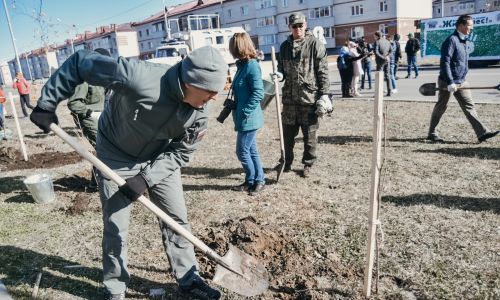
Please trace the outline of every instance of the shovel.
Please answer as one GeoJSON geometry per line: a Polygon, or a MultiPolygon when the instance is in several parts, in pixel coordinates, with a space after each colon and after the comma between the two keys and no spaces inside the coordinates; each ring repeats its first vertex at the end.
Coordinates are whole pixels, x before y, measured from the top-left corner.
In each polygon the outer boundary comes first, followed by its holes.
{"type": "MultiPolygon", "coordinates": [[[[440,88],[438,88],[436,83],[426,83],[422,85],[421,85],[419,89],[420,94],[424,96],[434,96],[436,95],[436,91],[440,90],[440,88]]],[[[472,90],[473,89],[495,89],[499,91],[500,91],[500,84],[496,86],[472,87],[468,87],[458,88],[459,90],[468,89],[472,90]]],[[[448,89],[444,88],[441,90],[446,91],[448,89]]]]}
{"type": "Polygon", "coordinates": [[[276,99],[276,110],[277,114],[278,126],[280,136],[281,162],[277,170],[277,176],[276,181],[278,182],[280,177],[284,170],[285,162],[285,155],[284,142],[282,122],[281,115],[281,106],[280,108],[281,103],[279,93],[279,82],[277,74],[276,76],[277,70],[277,65],[274,46],[272,48],[271,55],[272,59],[273,77],[276,99]]]}
{"type": "MultiPolygon", "coordinates": [[[[218,264],[213,282],[234,292],[247,297],[258,295],[266,291],[269,285],[269,276],[263,264],[249,255],[230,245],[228,253],[223,257],[221,257],[204,243],[188,231],[181,226],[163,211],[153,204],[149,199],[142,195],[137,201],[142,204],[156,215],[174,231],[185,238],[201,251],[206,256],[218,264]]],[[[120,186],[127,182],[119,176],[106,165],[82,146],[78,141],[71,137],[63,130],[55,124],[51,124],[50,129],[73,148],[84,158],[90,162],[106,176],[120,186]]]]}

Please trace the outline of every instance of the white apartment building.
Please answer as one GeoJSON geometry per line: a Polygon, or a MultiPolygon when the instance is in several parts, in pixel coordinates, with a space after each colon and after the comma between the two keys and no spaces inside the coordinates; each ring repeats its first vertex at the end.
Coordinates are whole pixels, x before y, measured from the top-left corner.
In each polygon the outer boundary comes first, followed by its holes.
{"type": "MultiPolygon", "coordinates": [[[[432,17],[432,0],[281,0],[255,0],[251,1],[241,0],[196,0],[170,8],[166,14],[172,35],[179,30],[176,20],[194,14],[218,14],[221,27],[228,27],[241,26],[249,33],[257,48],[263,50],[265,54],[270,53],[272,46],[279,52],[279,46],[290,34],[288,26],[288,17],[291,13],[300,11],[308,17],[308,27],[312,29],[317,26],[322,27],[326,42],[326,47],[331,53],[351,37],[358,37],[365,36],[368,42],[373,41],[373,33],[379,30],[389,35],[399,33],[404,41],[408,33],[417,31],[415,21],[432,17]]],[[[138,33],[139,46],[141,53],[141,58],[151,58],[155,48],[159,46],[167,34],[164,12],[160,12],[147,19],[132,24],[138,33]]]]}
{"type": "Polygon", "coordinates": [[[454,16],[458,16],[464,14],[470,14],[487,12],[500,10],[500,0],[433,0],[433,16],[434,18],[454,16]]]}

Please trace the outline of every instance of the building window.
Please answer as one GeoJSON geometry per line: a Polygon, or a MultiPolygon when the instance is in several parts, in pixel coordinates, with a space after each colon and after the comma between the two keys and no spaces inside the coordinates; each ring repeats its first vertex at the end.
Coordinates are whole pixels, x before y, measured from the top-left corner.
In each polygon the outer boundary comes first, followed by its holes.
{"type": "Polygon", "coordinates": [[[266,34],[268,35],[263,35],[259,36],[259,45],[271,45],[276,43],[276,36],[273,34],[266,34]]]}
{"type": "Polygon", "coordinates": [[[149,49],[155,48],[154,47],[153,42],[148,42],[148,45],[149,49]]]}
{"type": "Polygon", "coordinates": [[[380,12],[387,12],[388,10],[388,5],[386,0],[382,1],[381,2],[380,0],[379,5],[380,12]]]}
{"type": "Polygon", "coordinates": [[[275,17],[273,16],[266,16],[268,17],[258,18],[257,21],[257,27],[261,27],[270,26],[275,24],[275,17]]]}
{"type": "Polygon", "coordinates": [[[469,8],[473,10],[475,8],[475,4],[476,3],[472,2],[470,3],[469,4],[469,8]]]}
{"type": "Polygon", "coordinates": [[[351,27],[351,37],[354,38],[359,38],[363,36],[364,36],[364,28],[361,26],[351,27]]]}
{"type": "Polygon", "coordinates": [[[282,7],[288,7],[289,3],[288,2],[290,1],[286,0],[282,0],[282,7]]]}
{"type": "Polygon", "coordinates": [[[160,23],[155,23],[153,26],[153,32],[158,32],[166,30],[164,28],[164,22],[158,22],[160,23]]]}
{"type": "Polygon", "coordinates": [[[455,6],[451,6],[450,8],[450,12],[453,14],[457,12],[457,7],[455,6]]]}
{"type": "Polygon", "coordinates": [[[243,29],[247,32],[250,32],[251,30],[251,25],[247,23],[242,25],[243,29]]]}
{"type": "Polygon", "coordinates": [[[464,3],[460,3],[459,6],[460,11],[461,10],[465,10],[466,8],[466,4],[464,3]]]}
{"type": "Polygon", "coordinates": [[[142,37],[142,31],[140,30],[137,32],[139,33],[139,37],[142,37]]]}
{"type": "Polygon", "coordinates": [[[224,43],[224,38],[221,34],[221,36],[216,36],[216,44],[217,44],[219,45],[224,43]]]}
{"type": "Polygon", "coordinates": [[[228,9],[227,12],[229,18],[232,18],[232,10],[230,9],[228,9]]]}
{"type": "Polygon", "coordinates": [[[325,7],[314,8],[309,11],[309,17],[312,19],[316,18],[329,17],[331,16],[331,13],[330,6],[323,6],[325,7]]]}
{"type": "Polygon", "coordinates": [[[493,6],[497,7],[500,6],[500,0],[496,0],[493,2],[493,6]]]}
{"type": "Polygon", "coordinates": [[[324,37],[327,38],[334,38],[335,36],[335,29],[332,25],[332,27],[323,27],[324,31],[324,37]]]}
{"type": "Polygon", "coordinates": [[[380,24],[379,27],[379,31],[384,35],[388,35],[388,26],[385,24],[380,24]]]}
{"type": "Polygon", "coordinates": [[[437,14],[441,14],[441,8],[437,8],[437,14]]]}
{"type": "Polygon", "coordinates": [[[285,19],[285,23],[287,26],[288,27],[289,18],[290,17],[286,16],[283,18],[285,19]]]}
{"type": "Polygon", "coordinates": [[[304,4],[304,0],[299,0],[298,3],[300,4],[304,4]]]}
{"type": "Polygon", "coordinates": [[[149,36],[150,34],[150,30],[148,29],[146,29],[146,36],[149,36]]]}
{"type": "Polygon", "coordinates": [[[364,12],[363,5],[353,5],[355,6],[351,6],[351,15],[354,16],[363,15],[364,12]]]}
{"type": "Polygon", "coordinates": [[[255,1],[255,5],[256,9],[263,9],[275,6],[275,0],[257,0],[259,1],[255,1]]]}
{"type": "Polygon", "coordinates": [[[248,15],[249,11],[248,6],[246,5],[241,7],[240,6],[240,11],[242,16],[244,16],[248,15]]]}

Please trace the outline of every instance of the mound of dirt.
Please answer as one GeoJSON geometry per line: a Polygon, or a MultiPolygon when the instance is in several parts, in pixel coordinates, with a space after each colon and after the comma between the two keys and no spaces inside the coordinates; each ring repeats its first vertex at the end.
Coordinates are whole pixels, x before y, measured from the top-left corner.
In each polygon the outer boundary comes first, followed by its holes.
{"type": "Polygon", "coordinates": [[[65,165],[73,164],[81,161],[82,159],[75,151],[66,153],[59,152],[47,151],[40,153],[29,155],[28,161],[25,161],[21,152],[15,148],[9,147],[0,147],[0,170],[18,170],[40,168],[45,168],[49,169],[65,165]]]}
{"type": "MultiPolygon", "coordinates": [[[[222,256],[228,251],[229,245],[233,245],[248,254],[256,258],[264,264],[271,278],[270,289],[274,293],[273,297],[284,299],[310,299],[319,297],[327,297],[336,290],[322,288],[321,278],[328,277],[333,277],[356,280],[354,277],[362,278],[362,270],[356,270],[342,265],[335,254],[327,254],[321,255],[322,251],[306,245],[299,244],[291,237],[286,236],[283,232],[275,232],[258,223],[253,217],[247,217],[237,221],[229,220],[205,230],[201,235],[201,239],[222,256]]],[[[207,262],[200,264],[202,276],[213,277],[216,265],[204,257],[199,260],[207,262]]]]}

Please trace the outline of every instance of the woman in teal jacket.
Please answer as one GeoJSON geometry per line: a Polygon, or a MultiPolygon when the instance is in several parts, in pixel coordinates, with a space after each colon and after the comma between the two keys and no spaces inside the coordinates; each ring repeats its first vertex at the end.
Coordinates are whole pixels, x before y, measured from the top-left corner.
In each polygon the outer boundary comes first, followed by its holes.
{"type": "Polygon", "coordinates": [[[249,192],[250,195],[255,195],[261,192],[265,185],[265,179],[262,165],[256,142],[257,131],[263,126],[263,114],[260,103],[264,96],[264,90],[260,67],[258,62],[255,48],[252,41],[247,33],[237,33],[230,39],[229,48],[231,54],[236,59],[237,71],[234,77],[232,86],[237,108],[233,112],[233,119],[237,133],[236,152],[237,156],[243,167],[245,172],[245,182],[238,186],[233,187],[233,190],[249,192]]]}

